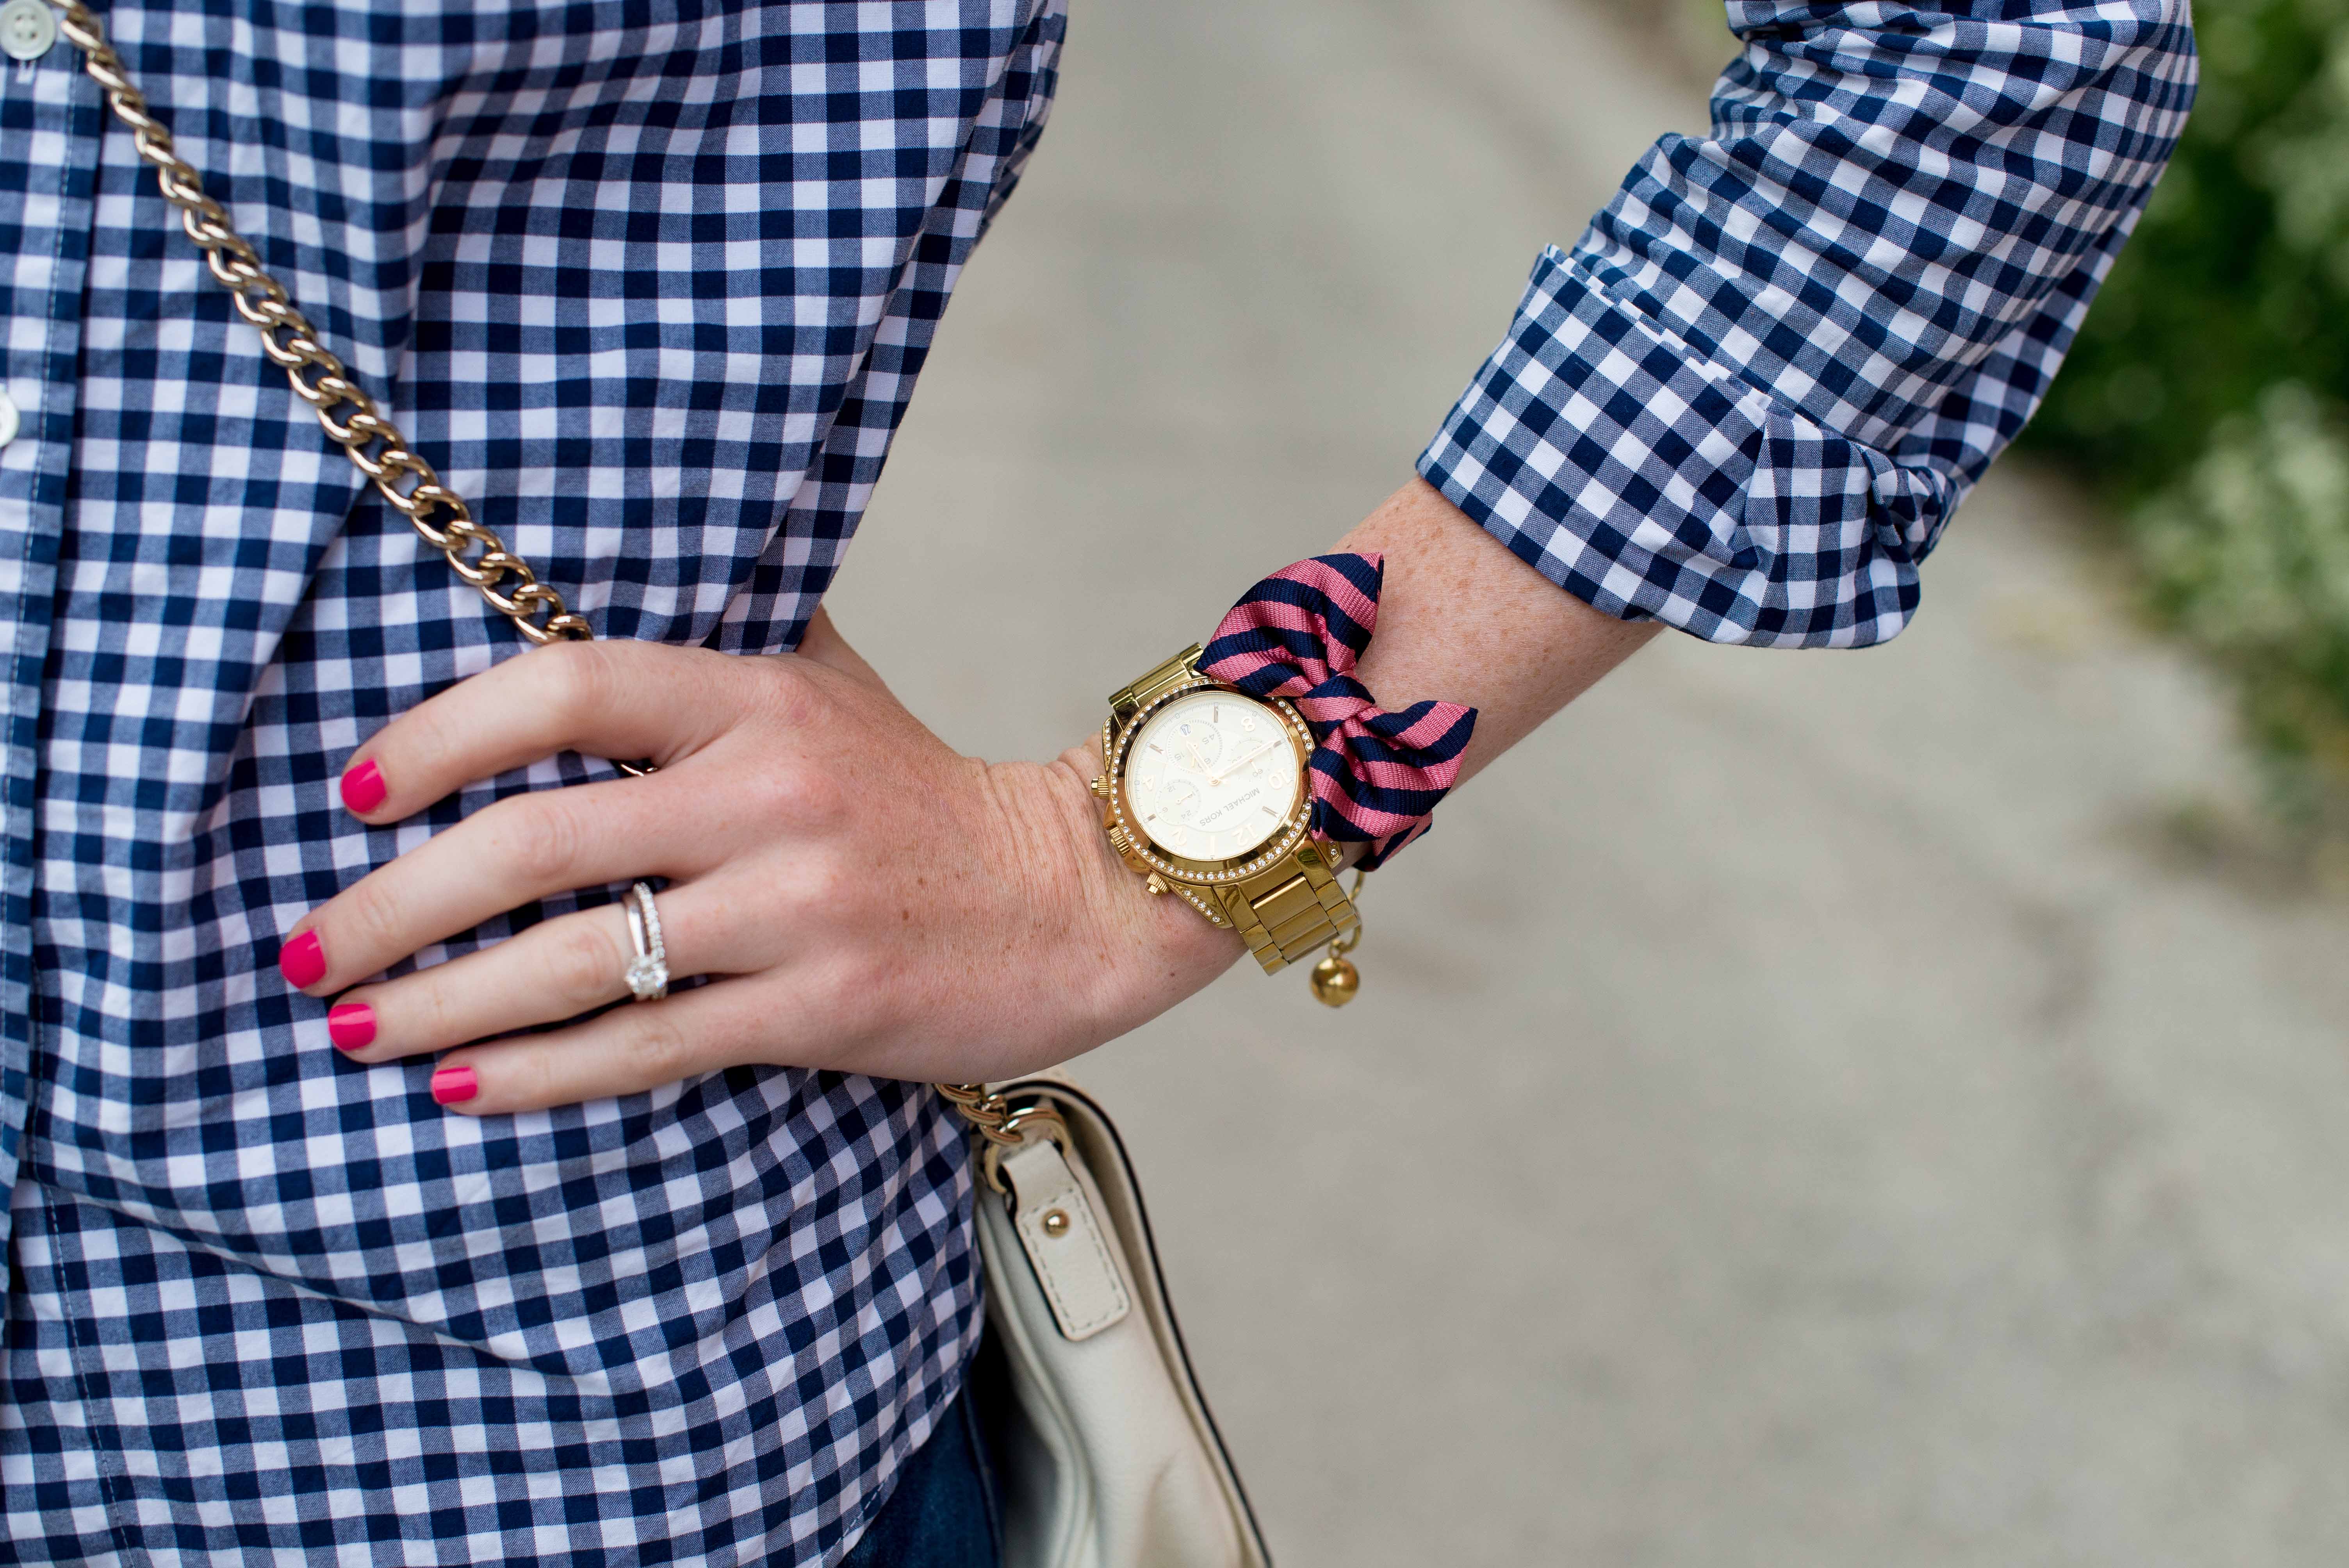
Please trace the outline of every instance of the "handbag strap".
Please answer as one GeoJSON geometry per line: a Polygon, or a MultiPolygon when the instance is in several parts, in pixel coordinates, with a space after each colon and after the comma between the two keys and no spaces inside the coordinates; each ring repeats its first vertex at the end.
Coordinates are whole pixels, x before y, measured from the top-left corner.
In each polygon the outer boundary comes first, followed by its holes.
{"type": "MultiPolygon", "coordinates": [[[[263,352],[285,372],[293,392],[312,408],[323,430],[399,515],[533,645],[594,638],[594,628],[494,532],[474,521],[465,502],[409,443],[291,302],[288,291],[260,266],[257,253],[235,230],[225,210],[204,192],[198,171],[176,153],[171,131],[154,116],[95,14],[79,0],[47,0],[59,15],[59,29],[81,52],[87,74],[100,87],[115,117],[133,131],[137,151],[155,170],[160,192],[180,213],[184,232],[202,251],[212,278],[229,292],[239,314],[257,329],[263,352]]],[[[1059,1118],[1016,1108],[981,1085],[938,1085],[938,1091],[989,1145],[1017,1147],[1022,1121],[1059,1118]]],[[[631,773],[650,769],[621,764],[631,773]]]]}
{"type": "Polygon", "coordinates": [[[114,115],[133,131],[137,151],[155,168],[160,193],[177,209],[188,237],[202,251],[211,275],[230,293],[239,313],[259,331],[262,349],[285,373],[293,392],[313,409],[324,431],[427,543],[441,552],[450,568],[534,645],[593,637],[589,623],[569,610],[560,592],[538,581],[529,564],[472,518],[465,502],[409,444],[292,304],[286,289],[260,267],[254,248],[237,233],[224,209],[204,192],[198,172],[176,153],[170,130],[152,114],[96,15],[79,0],[48,0],[60,15],[60,30],[83,54],[85,70],[103,91],[114,115]]]}

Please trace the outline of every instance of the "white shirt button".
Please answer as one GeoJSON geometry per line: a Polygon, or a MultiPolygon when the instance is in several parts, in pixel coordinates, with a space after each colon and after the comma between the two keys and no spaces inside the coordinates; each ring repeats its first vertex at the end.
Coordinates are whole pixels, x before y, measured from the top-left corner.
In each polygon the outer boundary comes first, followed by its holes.
{"type": "Polygon", "coordinates": [[[57,28],[55,13],[47,0],[8,0],[0,6],[0,50],[17,61],[32,61],[44,56],[57,41],[57,28]]]}
{"type": "Polygon", "coordinates": [[[16,407],[5,392],[0,392],[0,448],[4,448],[13,440],[18,432],[20,422],[16,407]]]}

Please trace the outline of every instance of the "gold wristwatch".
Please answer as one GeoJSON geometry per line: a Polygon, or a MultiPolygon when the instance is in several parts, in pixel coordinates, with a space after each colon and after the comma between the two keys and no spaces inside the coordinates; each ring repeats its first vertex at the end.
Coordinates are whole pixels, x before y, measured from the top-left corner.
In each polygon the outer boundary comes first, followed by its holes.
{"type": "Polygon", "coordinates": [[[1092,781],[1112,847],[1156,894],[1174,892],[1217,926],[1237,930],[1268,975],[1321,947],[1331,950],[1313,972],[1314,994],[1332,1006],[1350,1000],[1360,982],[1352,965],[1342,956],[1360,937],[1361,921],[1329,851],[1307,834],[1312,802],[1305,775],[1315,741],[1299,713],[1284,699],[1259,700],[1197,671],[1202,647],[1195,644],[1114,694],[1103,735],[1104,772],[1092,781]]]}

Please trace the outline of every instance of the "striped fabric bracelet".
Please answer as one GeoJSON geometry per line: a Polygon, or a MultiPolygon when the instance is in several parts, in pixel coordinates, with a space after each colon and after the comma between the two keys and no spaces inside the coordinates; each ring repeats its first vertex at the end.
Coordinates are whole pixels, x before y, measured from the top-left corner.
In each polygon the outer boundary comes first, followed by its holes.
{"type": "Polygon", "coordinates": [[[1317,738],[1306,778],[1313,800],[1309,831],[1323,842],[1367,844],[1361,868],[1375,869],[1427,830],[1433,810],[1457,779],[1476,710],[1430,699],[1393,712],[1380,707],[1352,673],[1371,637],[1382,581],[1382,556],[1340,552],[1291,564],[1254,585],[1220,623],[1195,667],[1257,698],[1285,697],[1295,706],[1317,738]]]}

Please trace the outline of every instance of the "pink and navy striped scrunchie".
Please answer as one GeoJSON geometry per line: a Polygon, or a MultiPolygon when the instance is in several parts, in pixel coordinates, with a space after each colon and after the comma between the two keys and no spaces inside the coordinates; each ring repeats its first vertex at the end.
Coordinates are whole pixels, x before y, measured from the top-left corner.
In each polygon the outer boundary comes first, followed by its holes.
{"type": "Polygon", "coordinates": [[[1476,711],[1448,702],[1423,701],[1395,713],[1380,708],[1351,673],[1371,637],[1382,580],[1381,556],[1344,552],[1293,563],[1256,584],[1220,623],[1196,665],[1201,672],[1259,698],[1285,697],[1294,704],[1318,739],[1307,773],[1313,801],[1310,830],[1316,839],[1368,843],[1361,867],[1373,870],[1430,827],[1430,812],[1457,779],[1476,711]]]}

